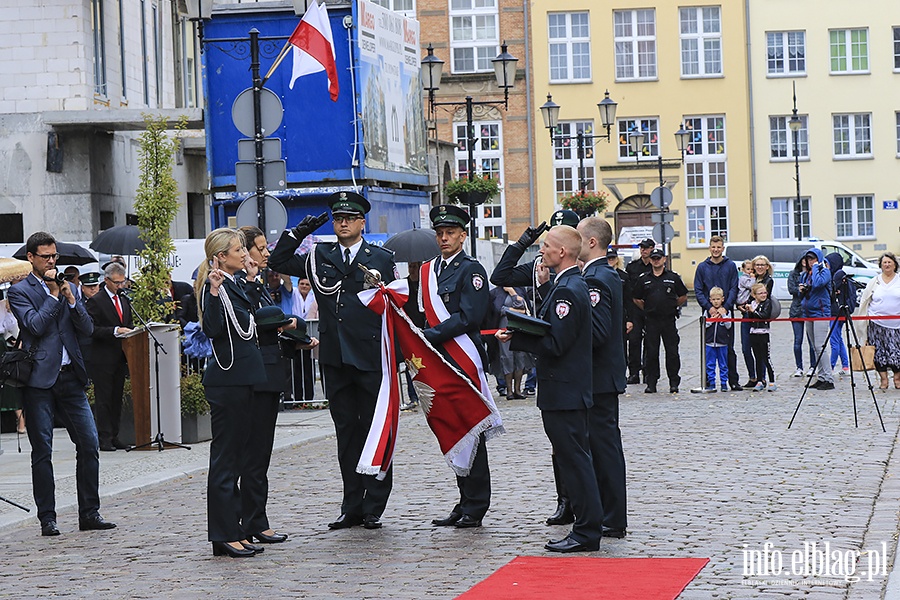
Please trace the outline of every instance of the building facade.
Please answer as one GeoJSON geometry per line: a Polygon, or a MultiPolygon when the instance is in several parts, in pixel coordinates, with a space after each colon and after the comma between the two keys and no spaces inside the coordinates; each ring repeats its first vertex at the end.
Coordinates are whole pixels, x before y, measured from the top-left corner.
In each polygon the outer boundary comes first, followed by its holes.
{"type": "MultiPolygon", "coordinates": [[[[129,222],[138,183],[137,140],[145,112],[175,120],[183,114],[193,129],[202,125],[196,96],[200,81],[195,37],[191,24],[179,16],[172,0],[57,0],[32,4],[2,0],[0,10],[0,70],[4,76],[0,88],[0,163],[9,175],[0,185],[0,236],[3,242],[21,242],[34,230],[47,230],[66,240],[91,240],[100,230],[129,222]]],[[[187,143],[175,169],[183,204],[173,228],[173,237],[203,235],[207,221],[203,191],[206,187],[204,160],[190,149],[203,145],[187,143]]]]}
{"type": "Polygon", "coordinates": [[[898,250],[900,158],[900,3],[880,0],[855,4],[851,12],[837,0],[785,2],[760,0],[749,3],[751,93],[755,166],[756,232],[759,240],[817,238],[838,240],[867,257],[898,250]],[[794,88],[800,128],[795,135],[790,126],[794,105],[794,88]],[[799,189],[795,178],[799,169],[799,189]]]}
{"type": "MultiPolygon", "coordinates": [[[[560,107],[559,123],[552,142],[548,130],[536,132],[536,167],[540,214],[546,215],[556,208],[560,197],[580,188],[579,171],[583,162],[586,189],[608,192],[607,216],[620,243],[635,243],[652,235],[656,207],[650,202],[653,189],[661,186],[671,189],[674,238],[665,240],[671,248],[674,268],[690,283],[695,265],[706,257],[709,236],[722,235],[730,239],[747,239],[751,234],[751,184],[745,3],[682,4],[662,1],[654,8],[634,0],[624,0],[613,5],[590,3],[579,0],[541,0],[533,5],[534,95],[536,107],[545,102],[548,92],[560,107]],[[582,161],[578,157],[576,135],[580,131],[587,136],[606,136],[598,106],[606,91],[618,104],[615,122],[610,125],[609,140],[598,138],[586,141],[582,161]],[[682,162],[674,134],[683,127],[692,133],[682,162]],[[629,137],[639,130],[644,136],[644,144],[638,153],[631,151],[629,137]]],[[[632,252],[625,250],[626,263],[632,252]]]]}

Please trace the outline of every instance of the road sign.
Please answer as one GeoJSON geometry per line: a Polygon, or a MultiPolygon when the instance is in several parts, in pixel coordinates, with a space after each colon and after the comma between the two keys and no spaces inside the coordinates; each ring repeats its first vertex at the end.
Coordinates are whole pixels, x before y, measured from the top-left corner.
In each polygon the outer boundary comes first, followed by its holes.
{"type": "Polygon", "coordinates": [[[883,203],[883,210],[898,210],[898,200],[884,200],[883,203]]]}
{"type": "MultiPolygon", "coordinates": [[[[235,163],[235,184],[237,192],[257,192],[257,179],[256,166],[255,162],[249,161],[243,161],[235,163]]],[[[263,174],[264,182],[264,186],[267,191],[285,189],[286,171],[286,162],[282,160],[265,161],[263,174]]]]}
{"type": "MultiPolygon", "coordinates": [[[[268,161],[277,160],[282,159],[281,146],[281,138],[265,138],[263,141],[263,158],[268,161]]],[[[242,139],[238,141],[238,159],[242,161],[254,161],[256,156],[255,151],[255,141],[252,139],[242,139]]]]}
{"type": "Polygon", "coordinates": [[[673,195],[671,189],[663,186],[654,189],[650,195],[650,202],[657,208],[666,208],[673,203],[673,195]]]}
{"type": "MultiPolygon", "coordinates": [[[[283,105],[277,94],[266,88],[262,88],[260,97],[261,133],[265,136],[272,134],[280,126],[283,116],[283,105]]],[[[253,88],[247,88],[240,93],[235,100],[232,107],[232,119],[238,130],[245,136],[253,138],[255,134],[253,103],[253,88]]]]}
{"type": "MultiPolygon", "coordinates": [[[[268,242],[277,241],[281,233],[287,227],[287,211],[281,201],[273,196],[266,194],[264,199],[266,219],[266,237],[268,242]]],[[[237,209],[236,218],[238,228],[245,225],[258,226],[258,197],[254,195],[244,200],[237,209]]]]}
{"type": "Polygon", "coordinates": [[[675,236],[675,232],[672,226],[668,223],[655,224],[653,228],[653,239],[659,244],[665,244],[671,242],[675,236]]]}
{"type": "Polygon", "coordinates": [[[657,213],[651,213],[651,221],[654,223],[659,223],[663,222],[666,223],[673,222],[674,218],[674,213],[668,212],[659,212],[657,213]]]}

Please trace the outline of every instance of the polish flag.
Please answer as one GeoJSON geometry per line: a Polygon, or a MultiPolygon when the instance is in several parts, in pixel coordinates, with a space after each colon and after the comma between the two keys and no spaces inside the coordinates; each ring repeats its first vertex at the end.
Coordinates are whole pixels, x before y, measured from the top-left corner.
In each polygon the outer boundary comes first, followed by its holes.
{"type": "Polygon", "coordinates": [[[288,40],[293,46],[293,64],[290,88],[293,89],[294,83],[300,76],[326,71],[328,78],[328,88],[332,101],[337,101],[339,92],[338,78],[335,60],[335,52],[332,32],[325,3],[314,2],[307,10],[297,27],[288,40]]]}

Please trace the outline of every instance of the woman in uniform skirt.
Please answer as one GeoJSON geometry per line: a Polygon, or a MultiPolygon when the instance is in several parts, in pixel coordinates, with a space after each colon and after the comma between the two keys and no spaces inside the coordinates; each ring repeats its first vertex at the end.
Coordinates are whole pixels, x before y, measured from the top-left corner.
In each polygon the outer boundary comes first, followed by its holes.
{"type": "Polygon", "coordinates": [[[203,379],[207,399],[211,408],[212,436],[207,496],[208,506],[208,536],[215,556],[248,557],[262,551],[263,547],[250,544],[241,525],[242,505],[238,482],[250,431],[246,425],[251,419],[254,387],[266,381],[262,355],[259,350],[252,304],[245,291],[242,272],[250,263],[241,233],[234,229],[220,228],[207,235],[204,248],[207,260],[200,266],[195,286],[202,329],[212,342],[214,358],[208,363],[203,379]]]}

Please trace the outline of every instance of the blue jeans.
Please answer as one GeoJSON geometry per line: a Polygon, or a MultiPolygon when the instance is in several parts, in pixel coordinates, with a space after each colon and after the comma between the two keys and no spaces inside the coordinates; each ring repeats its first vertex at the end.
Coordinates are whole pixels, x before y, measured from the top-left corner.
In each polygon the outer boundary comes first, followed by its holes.
{"type": "MultiPolygon", "coordinates": [[[[804,322],[800,321],[793,321],[791,322],[793,333],[793,350],[796,368],[803,371],[803,354],[804,326],[804,322]]],[[[814,361],[814,358],[811,352],[810,367],[814,361]]]]}
{"type": "Polygon", "coordinates": [[[55,500],[55,483],[51,458],[53,437],[54,415],[59,416],[76,448],[76,485],[80,520],[85,520],[99,515],[99,459],[98,436],[93,416],[82,385],[74,374],[68,371],[61,374],[51,389],[24,388],[23,403],[27,425],[27,434],[32,448],[31,457],[33,489],[38,518],[42,524],[56,519],[55,500]]]}
{"type": "Polygon", "coordinates": [[[831,355],[830,365],[833,370],[839,356],[842,368],[849,368],[849,359],[847,350],[842,335],[845,326],[843,322],[839,322],[834,327],[831,333],[830,339],[831,355]]]}

